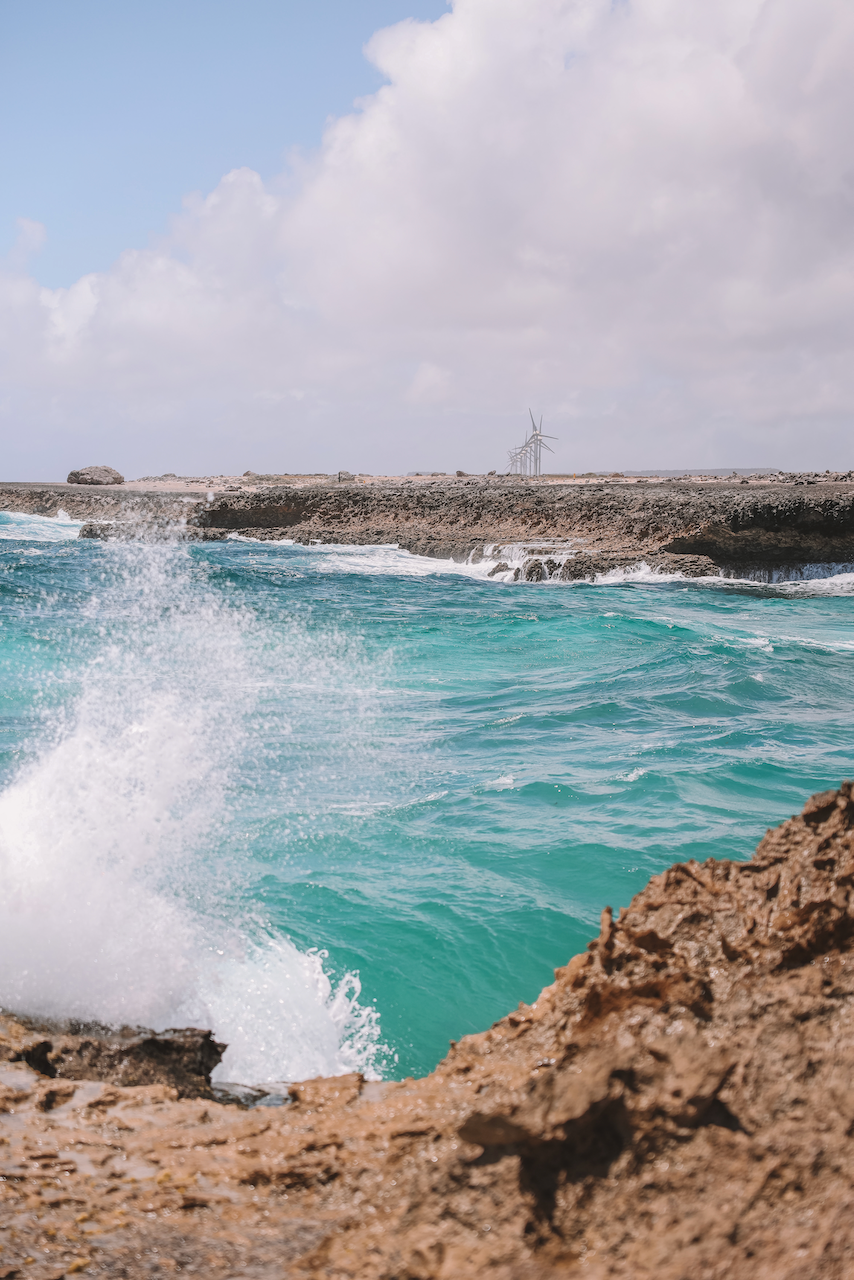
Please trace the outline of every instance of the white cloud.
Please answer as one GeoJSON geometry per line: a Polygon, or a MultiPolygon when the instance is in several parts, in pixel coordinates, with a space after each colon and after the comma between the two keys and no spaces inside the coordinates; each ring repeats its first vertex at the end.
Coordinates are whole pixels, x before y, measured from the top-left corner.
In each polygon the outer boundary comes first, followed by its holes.
{"type": "Polygon", "coordinates": [[[499,466],[533,407],[559,437],[556,465],[731,464],[850,465],[850,427],[854,405],[854,156],[849,136],[854,110],[854,8],[845,0],[458,0],[452,12],[431,24],[407,22],[376,34],[368,50],[389,84],[329,128],[320,152],[268,187],[248,169],[229,173],[207,198],[191,198],[158,248],[125,253],[109,272],[85,277],[69,290],[43,291],[13,262],[0,283],[0,340],[7,351],[5,425],[24,440],[18,470],[35,472],[38,454],[78,466],[96,453],[126,470],[402,468],[499,466]]]}
{"type": "Polygon", "coordinates": [[[450,389],[450,371],[427,361],[423,361],[418,367],[403,399],[412,404],[437,404],[447,400],[450,389]]]}

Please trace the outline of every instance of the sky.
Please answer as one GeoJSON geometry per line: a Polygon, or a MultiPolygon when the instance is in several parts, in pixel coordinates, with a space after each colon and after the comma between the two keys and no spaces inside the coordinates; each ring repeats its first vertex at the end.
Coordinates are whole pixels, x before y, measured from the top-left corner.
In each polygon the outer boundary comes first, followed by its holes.
{"type": "Polygon", "coordinates": [[[0,144],[5,176],[0,192],[0,252],[8,253],[17,238],[19,216],[44,224],[47,238],[30,265],[42,285],[68,287],[83,273],[107,270],[124,249],[144,247],[165,228],[187,192],[209,192],[229,170],[246,165],[267,180],[283,172],[290,150],[318,147],[328,118],[348,112],[356,98],[379,89],[383,77],[361,51],[376,28],[409,17],[433,19],[447,10],[443,0],[313,0],[303,3],[285,0],[146,0],[145,5],[119,4],[109,0],[0,0],[0,144]]]}
{"type": "Polygon", "coordinates": [[[358,0],[170,0],[131,6],[88,0],[0,0],[0,432],[4,479],[62,479],[70,468],[104,462],[131,476],[166,472],[500,470],[525,431],[529,406],[554,436],[553,470],[758,466],[851,468],[854,396],[854,9],[849,0],[358,0]]]}

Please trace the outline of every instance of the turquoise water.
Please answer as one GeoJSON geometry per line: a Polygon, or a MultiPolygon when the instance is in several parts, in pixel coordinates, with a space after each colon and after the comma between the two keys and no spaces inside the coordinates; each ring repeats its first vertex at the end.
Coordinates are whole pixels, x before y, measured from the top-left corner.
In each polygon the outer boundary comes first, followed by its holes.
{"type": "Polygon", "coordinates": [[[436,1064],[451,1039],[486,1025],[538,991],[597,931],[601,907],[624,905],[650,876],[677,858],[747,857],[766,828],[799,809],[805,797],[854,773],[854,575],[776,586],[638,574],[592,584],[511,584],[486,578],[488,564],[468,568],[412,557],[393,548],[312,548],[242,541],[187,547],[122,546],[75,540],[76,524],[0,516],[0,870],[0,1005],[160,1026],[204,1021],[232,1046],[220,1073],[225,1079],[280,1080],[357,1067],[382,1075],[422,1074],[436,1064]]]}

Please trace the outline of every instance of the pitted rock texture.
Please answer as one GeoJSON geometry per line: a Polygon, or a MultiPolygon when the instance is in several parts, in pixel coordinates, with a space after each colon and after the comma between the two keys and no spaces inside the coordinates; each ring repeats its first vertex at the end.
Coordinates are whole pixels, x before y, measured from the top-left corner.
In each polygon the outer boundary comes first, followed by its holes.
{"type": "Polygon", "coordinates": [[[107,541],[165,543],[211,541],[223,541],[228,536],[223,530],[200,528],[166,518],[138,518],[134,520],[120,520],[112,522],[89,521],[83,524],[78,534],[78,538],[107,541]]]}
{"type": "Polygon", "coordinates": [[[106,485],[115,485],[124,484],[124,477],[116,470],[107,466],[89,466],[78,470],[74,470],[69,473],[67,479],[67,484],[106,485]]]}
{"type": "Polygon", "coordinates": [[[854,1260],[854,797],[847,785],[811,799],[802,814],[767,834],[750,862],[679,863],[655,878],[615,920],[606,907],[599,937],[562,969],[533,1005],[520,1007],[486,1032],[462,1039],[429,1077],[394,1083],[366,1083],[357,1075],[311,1081],[292,1087],[290,1106],[250,1110],[178,1098],[166,1085],[131,1088],[48,1079],[22,1064],[0,1066],[0,1213],[5,1265],[40,1280],[80,1271],[133,1279],[187,1271],[209,1277],[269,1277],[278,1280],[577,1280],[850,1280],[854,1260]]]}
{"type": "Polygon", "coordinates": [[[62,510],[73,519],[120,523],[144,531],[150,524],[175,526],[180,529],[188,516],[194,513],[204,505],[198,497],[166,491],[147,492],[118,486],[84,486],[64,484],[39,484],[19,483],[0,486],[0,510],[54,517],[62,510]]]}
{"type": "Polygon", "coordinates": [[[637,484],[614,478],[584,485],[503,477],[465,477],[423,481],[389,480],[373,483],[314,480],[236,491],[235,485],[178,491],[56,485],[9,484],[0,486],[0,509],[51,515],[62,509],[74,518],[89,521],[83,537],[142,540],[220,539],[232,533],[306,543],[396,544],[415,554],[460,560],[487,554],[522,565],[518,576],[528,581],[588,578],[603,572],[646,564],[655,569],[695,576],[722,571],[735,576],[797,576],[819,565],[854,569],[854,485],[849,477],[828,476],[802,481],[798,478],[763,483],[666,481],[637,484]]]}
{"type": "Polygon", "coordinates": [[[0,1011],[0,1062],[22,1062],[46,1077],[60,1081],[73,1080],[105,1081],[126,1086],[165,1084],[175,1089],[179,1097],[212,1097],[211,1074],[220,1061],[227,1046],[214,1041],[209,1031],[192,1028],[156,1032],[143,1028],[112,1029],[97,1023],[43,1021],[11,1016],[0,1011]]]}
{"type": "Polygon", "coordinates": [[[300,542],[313,539],[366,544],[394,542],[418,554],[445,555],[450,547],[458,559],[491,543],[506,545],[540,538],[575,542],[580,551],[617,555],[620,568],[652,555],[699,558],[716,567],[747,571],[821,563],[854,563],[854,485],[828,482],[813,489],[780,483],[745,488],[740,484],[659,483],[641,486],[610,482],[587,486],[511,482],[506,479],[469,478],[463,480],[424,484],[388,483],[380,487],[355,484],[270,488],[261,493],[220,496],[192,519],[203,527],[242,531],[273,529],[300,542]]]}

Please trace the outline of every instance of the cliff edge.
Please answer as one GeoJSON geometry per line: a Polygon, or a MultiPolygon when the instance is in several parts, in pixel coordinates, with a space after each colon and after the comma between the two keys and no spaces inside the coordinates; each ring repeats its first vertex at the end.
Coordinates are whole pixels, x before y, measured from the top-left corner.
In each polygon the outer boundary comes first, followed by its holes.
{"type": "Polygon", "coordinates": [[[131,1087],[46,1077],[23,1061],[0,1063],[0,1206],[5,1274],[47,1280],[81,1270],[131,1278],[191,1271],[209,1277],[274,1277],[301,1280],[458,1280],[489,1275],[497,1280],[848,1280],[854,1253],[854,793],[851,783],[812,798],[799,816],[768,832],[750,862],[679,863],[654,879],[615,920],[606,907],[599,936],[543,992],[482,1034],[465,1037],[426,1079],[370,1084],[355,1075],[294,1085],[289,1106],[250,1109],[179,1097],[167,1084],[131,1087]]]}
{"type": "Polygon", "coordinates": [[[529,581],[589,579],[609,570],[647,564],[654,569],[694,576],[797,577],[823,566],[825,572],[854,568],[854,481],[847,477],[699,481],[657,481],[599,478],[595,483],[495,477],[321,481],[311,477],[294,483],[167,488],[147,490],[132,486],[0,484],[0,509],[50,516],[61,510],[85,522],[80,537],[98,539],[220,541],[233,534],[265,540],[291,540],[298,543],[395,544],[415,554],[460,560],[489,556],[499,562],[512,559],[519,577],[529,581]]]}

